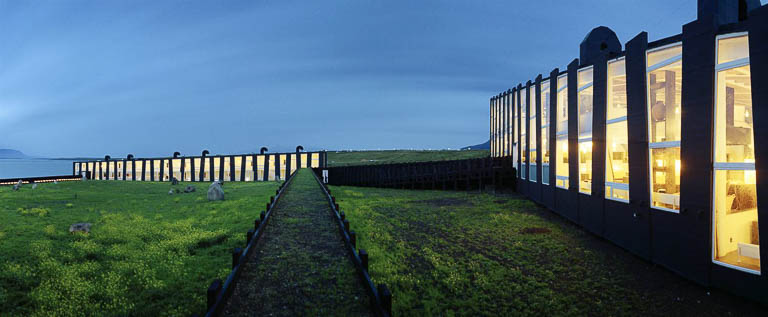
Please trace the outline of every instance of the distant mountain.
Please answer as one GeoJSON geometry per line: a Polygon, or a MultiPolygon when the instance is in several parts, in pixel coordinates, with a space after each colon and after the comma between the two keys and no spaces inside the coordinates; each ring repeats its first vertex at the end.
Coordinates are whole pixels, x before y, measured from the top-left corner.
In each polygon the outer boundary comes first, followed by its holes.
{"type": "Polygon", "coordinates": [[[21,152],[16,150],[10,149],[0,149],[0,159],[14,159],[27,158],[28,156],[21,152]]]}
{"type": "Polygon", "coordinates": [[[487,142],[480,144],[469,146],[461,148],[461,150],[489,150],[490,148],[490,140],[487,141],[487,142]]]}

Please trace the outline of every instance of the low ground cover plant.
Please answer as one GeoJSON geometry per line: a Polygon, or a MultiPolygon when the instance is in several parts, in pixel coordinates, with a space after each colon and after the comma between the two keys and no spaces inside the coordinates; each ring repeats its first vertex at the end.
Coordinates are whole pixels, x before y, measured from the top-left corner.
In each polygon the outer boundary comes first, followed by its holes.
{"type": "Polygon", "coordinates": [[[455,160],[481,158],[488,157],[490,151],[486,150],[386,150],[381,151],[328,151],[328,167],[341,166],[358,165],[381,164],[406,163],[432,161],[455,160]]]}
{"type": "Polygon", "coordinates": [[[164,183],[107,181],[90,181],[41,184],[34,190],[26,186],[16,193],[8,186],[0,188],[0,315],[47,316],[120,315],[151,315],[186,316],[205,311],[205,290],[213,279],[226,277],[231,268],[231,249],[244,246],[245,234],[279,184],[274,182],[225,184],[226,200],[210,202],[205,198],[208,183],[182,183],[176,186],[164,183]],[[69,233],[69,226],[76,223],[91,223],[90,233],[69,233]],[[169,187],[183,189],[187,185],[197,186],[197,192],[168,195],[169,187]]]}
{"type": "Polygon", "coordinates": [[[398,316],[578,316],[765,315],[766,308],[746,300],[696,285],[634,256],[604,240],[600,239],[516,194],[497,194],[420,190],[407,190],[330,186],[332,191],[358,237],[358,246],[369,252],[369,271],[374,282],[387,284],[392,291],[394,314],[398,316]]]}

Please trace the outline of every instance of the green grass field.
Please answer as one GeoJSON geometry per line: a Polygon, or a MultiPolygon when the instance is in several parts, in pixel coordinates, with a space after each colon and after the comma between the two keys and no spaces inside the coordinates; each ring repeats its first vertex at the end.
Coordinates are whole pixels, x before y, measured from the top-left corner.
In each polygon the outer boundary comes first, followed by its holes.
{"type": "Polygon", "coordinates": [[[350,221],[351,229],[358,233],[358,246],[369,252],[369,271],[375,283],[386,283],[392,291],[394,314],[398,316],[478,316],[562,316],[729,315],[765,315],[764,308],[742,299],[700,287],[636,257],[514,194],[498,195],[460,192],[405,190],[331,186],[331,190],[350,221]]]}
{"type": "Polygon", "coordinates": [[[399,163],[431,161],[452,160],[489,157],[489,150],[466,150],[462,151],[456,150],[387,150],[383,151],[364,151],[340,152],[328,151],[328,167],[338,166],[361,165],[399,163]]]}
{"type": "Polygon", "coordinates": [[[210,202],[205,198],[209,183],[192,183],[197,189],[196,193],[168,195],[169,187],[183,189],[187,182],[174,187],[167,183],[104,181],[90,181],[40,185],[34,190],[27,184],[18,192],[12,192],[9,186],[0,187],[0,285],[0,315],[43,316],[121,315],[148,316],[164,315],[184,316],[205,311],[205,291],[214,278],[226,278],[231,268],[231,250],[235,247],[244,247],[245,234],[277,187],[277,183],[225,183],[226,201],[210,202]],[[90,234],[69,234],[69,225],[80,222],[93,223],[90,234]]]}

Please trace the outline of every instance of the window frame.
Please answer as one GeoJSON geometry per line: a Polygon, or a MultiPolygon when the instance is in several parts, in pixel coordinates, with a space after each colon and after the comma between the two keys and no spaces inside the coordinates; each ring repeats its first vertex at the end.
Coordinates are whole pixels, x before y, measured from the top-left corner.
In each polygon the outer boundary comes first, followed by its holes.
{"type": "MultiPolygon", "coordinates": [[[[650,104],[650,88],[648,87],[649,73],[659,69],[673,64],[682,60],[682,55],[683,42],[677,42],[646,50],[644,54],[646,59],[645,71],[646,95],[646,103],[645,107],[647,115],[645,123],[648,137],[648,156],[649,206],[652,209],[680,214],[679,205],[677,210],[658,206],[654,206],[653,193],[654,180],[653,175],[654,172],[652,167],[654,162],[653,157],[653,149],[659,149],[676,148],[681,149],[680,145],[681,141],[650,142],[652,125],[650,123],[651,117],[650,104]],[[653,65],[649,66],[647,64],[648,56],[653,53],[680,46],[681,50],[680,54],[668,58],[660,61],[653,65]]],[[[678,191],[678,202],[681,195],[678,191]]],[[[681,101],[681,113],[682,111],[682,99],[681,101]]],[[[680,88],[682,92],[682,84],[680,88]]],[[[680,139],[683,139],[681,134],[680,139]]],[[[682,159],[681,164],[682,167],[682,159]]]]}
{"type": "MultiPolygon", "coordinates": [[[[557,129],[559,122],[558,116],[559,112],[559,103],[554,106],[556,119],[555,126],[555,172],[556,180],[555,184],[556,188],[559,188],[567,190],[570,184],[570,169],[566,167],[565,176],[558,175],[557,162],[558,158],[557,154],[563,151],[562,149],[558,149],[558,141],[564,139],[570,149],[568,138],[568,127],[561,132],[557,129]],[[567,184],[563,186],[558,185],[558,181],[563,181],[567,184]]],[[[568,74],[567,72],[560,75],[555,78],[556,92],[556,96],[560,95],[561,92],[565,90],[567,99],[568,79],[568,74]],[[565,78],[563,87],[559,87],[560,78],[565,78]]],[[[566,123],[570,121],[570,116],[568,116],[566,123]]],[[[566,116],[568,111],[566,103],[566,116]]],[[[559,96],[557,102],[560,102],[559,96]]],[[[568,151],[565,151],[567,156],[568,151]]],[[[569,156],[569,163],[571,158],[569,156]]]]}
{"type": "Polygon", "coordinates": [[[529,174],[528,179],[530,182],[539,183],[537,172],[536,170],[538,167],[537,161],[539,153],[539,143],[537,137],[538,128],[536,126],[536,119],[540,112],[540,105],[536,103],[535,94],[537,85],[534,83],[528,87],[529,94],[528,98],[529,110],[527,114],[528,118],[529,133],[528,140],[529,141],[528,148],[529,148],[528,152],[529,156],[528,159],[529,163],[528,172],[529,174]],[[534,159],[531,154],[535,153],[536,157],[534,159]],[[532,120],[534,126],[531,126],[532,120]],[[531,111],[532,108],[536,111],[531,111]]]}
{"type": "Polygon", "coordinates": [[[539,150],[542,163],[542,172],[541,183],[545,185],[549,185],[549,176],[551,172],[551,154],[548,148],[551,146],[549,138],[552,132],[548,130],[550,126],[549,117],[552,110],[551,101],[551,96],[549,97],[547,113],[544,115],[544,94],[551,91],[552,79],[550,78],[546,78],[541,81],[540,88],[540,95],[541,95],[539,107],[540,107],[538,112],[541,117],[541,126],[540,128],[542,137],[541,140],[541,149],[539,150]],[[544,156],[543,150],[550,158],[550,162],[544,162],[544,156]],[[544,175],[544,166],[547,166],[547,176],[544,175]],[[546,138],[546,146],[543,145],[546,138]],[[543,85],[546,85],[546,89],[544,89],[543,85]],[[544,131],[547,131],[545,137],[544,131]]]}
{"type": "MultiPolygon", "coordinates": [[[[579,73],[591,71],[591,80],[582,86],[578,86],[577,91],[577,114],[580,113],[579,97],[581,92],[594,86],[594,65],[589,65],[591,66],[584,67],[577,70],[577,84],[579,80],[579,73]]],[[[589,142],[592,143],[593,137],[592,127],[590,127],[590,137],[582,137],[580,132],[581,128],[580,123],[580,118],[576,117],[577,125],[577,140],[578,164],[581,165],[581,143],[585,143],[589,142]]],[[[590,195],[591,197],[592,192],[591,188],[592,184],[592,179],[590,182],[590,190],[587,192],[582,191],[581,186],[581,170],[579,165],[579,173],[578,177],[579,187],[578,192],[581,194],[590,195]]],[[[592,113],[592,120],[594,120],[594,90],[593,88],[592,113]]],[[[590,165],[590,179],[592,178],[593,172],[590,165]]],[[[594,159],[594,150],[592,147],[591,151],[594,159]]],[[[569,116],[569,122],[571,119],[569,116]]]]}
{"type": "MultiPolygon", "coordinates": [[[[604,182],[604,186],[610,188],[604,195],[606,199],[628,204],[630,198],[624,199],[613,197],[613,190],[615,189],[628,191],[626,192],[629,193],[629,183],[622,183],[610,182],[605,179],[604,182]]],[[[628,115],[626,115],[610,119],[606,119],[605,126],[606,132],[610,125],[628,121],[628,115]]],[[[626,79],[626,63],[625,56],[622,56],[615,59],[606,61],[606,69],[610,71],[611,64],[615,63],[624,62],[624,75],[626,79]]],[[[605,148],[606,162],[607,162],[610,152],[607,143],[605,148]]],[[[610,74],[606,80],[607,85],[610,85],[610,74]]],[[[607,179],[608,175],[606,171],[604,177],[607,179]]],[[[626,82],[625,85],[625,90],[624,94],[626,95],[626,82]]],[[[611,105],[606,104],[606,108],[611,105]]],[[[607,103],[611,101],[608,99],[607,103]]],[[[627,132],[627,138],[628,136],[628,130],[627,132]]]]}
{"type": "Polygon", "coordinates": [[[520,134],[521,150],[520,163],[521,169],[520,178],[528,180],[529,166],[529,160],[527,157],[530,145],[528,142],[528,135],[527,131],[528,125],[528,111],[525,110],[525,106],[527,103],[527,87],[521,87],[521,89],[518,93],[520,97],[519,99],[520,113],[520,117],[519,121],[520,127],[520,134]],[[526,102],[523,102],[523,98],[525,98],[526,102]]]}
{"type": "MultiPolygon", "coordinates": [[[[713,235],[716,231],[716,206],[715,202],[716,198],[715,194],[717,185],[717,180],[716,176],[718,171],[752,171],[756,172],[756,167],[754,162],[750,163],[738,162],[717,162],[717,137],[714,132],[712,136],[712,163],[713,161],[712,172],[711,206],[712,223],[711,232],[713,235]]],[[[748,32],[731,33],[718,35],[715,39],[715,62],[713,87],[717,87],[719,73],[725,71],[736,68],[750,65],[750,57],[743,58],[719,64],[716,62],[719,55],[719,41],[727,39],[745,36],[749,36],[748,32]]],[[[717,241],[712,238],[711,253],[712,263],[722,266],[744,272],[760,276],[762,272],[751,269],[731,264],[717,260],[715,251],[717,241]]],[[[713,115],[712,130],[717,132],[717,119],[716,117],[718,104],[717,89],[714,89],[713,115]]],[[[759,211],[758,213],[758,226],[759,224],[759,211]]],[[[750,77],[751,75],[751,66],[750,68],[750,77]]],[[[762,271],[762,264],[760,268],[762,271]]]]}

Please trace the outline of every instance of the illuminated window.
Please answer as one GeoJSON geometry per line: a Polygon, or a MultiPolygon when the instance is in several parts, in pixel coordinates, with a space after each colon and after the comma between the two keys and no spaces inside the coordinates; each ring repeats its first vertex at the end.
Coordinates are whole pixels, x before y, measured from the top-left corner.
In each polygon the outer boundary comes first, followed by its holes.
{"type": "Polygon", "coordinates": [[[514,104],[514,96],[511,91],[507,95],[507,109],[508,109],[506,118],[508,123],[507,126],[507,143],[509,143],[509,155],[512,156],[512,162],[517,162],[517,155],[515,151],[515,144],[513,140],[514,130],[515,129],[514,114],[515,109],[514,104]]]}
{"type": "Polygon", "coordinates": [[[526,97],[527,88],[524,88],[520,95],[521,121],[520,119],[521,129],[521,134],[520,138],[521,142],[521,178],[526,179],[528,175],[528,169],[527,163],[528,149],[527,145],[528,139],[526,130],[528,118],[526,108],[526,97]]]}
{"type": "Polygon", "coordinates": [[[512,94],[512,110],[514,118],[513,119],[513,161],[516,171],[517,177],[520,177],[520,169],[518,168],[519,158],[519,131],[518,98],[518,91],[514,90],[512,94]]]}
{"type": "Polygon", "coordinates": [[[592,171],[592,130],[593,108],[593,71],[592,66],[578,71],[578,88],[577,92],[578,100],[578,139],[579,161],[579,192],[587,194],[591,194],[592,171]]]}
{"type": "Polygon", "coordinates": [[[502,138],[503,122],[503,100],[501,95],[496,101],[497,105],[497,127],[496,131],[497,149],[497,156],[502,158],[503,154],[503,142],[502,138]]]}
{"type": "Polygon", "coordinates": [[[563,75],[557,78],[557,97],[556,116],[557,120],[556,125],[556,144],[555,155],[556,161],[555,165],[556,179],[556,187],[567,189],[569,185],[568,142],[568,107],[567,84],[567,75],[563,75]]]}
{"type": "Polygon", "coordinates": [[[505,118],[505,94],[502,94],[499,100],[499,119],[500,125],[498,130],[499,152],[500,150],[499,156],[504,157],[506,154],[506,147],[504,143],[505,135],[505,123],[506,125],[505,118]]]}
{"type": "Polygon", "coordinates": [[[650,140],[649,144],[651,189],[651,199],[653,208],[675,212],[679,212],[680,190],[680,171],[681,167],[680,156],[681,115],[682,61],[682,47],[679,43],[672,46],[654,50],[647,53],[648,125],[650,140]]]}
{"type": "Polygon", "coordinates": [[[287,178],[286,170],[287,164],[286,166],[287,155],[280,155],[280,162],[279,160],[280,166],[280,175],[283,180],[287,178]]]}
{"type": "Polygon", "coordinates": [[[225,156],[224,159],[224,166],[220,167],[224,169],[224,181],[229,181],[230,179],[231,171],[230,168],[230,161],[229,156],[225,156]]]}
{"type": "Polygon", "coordinates": [[[713,260],[717,263],[760,275],[760,259],[754,142],[751,89],[751,78],[747,35],[742,33],[722,36],[717,39],[718,63],[716,67],[715,94],[714,172],[713,205],[713,260]]]}
{"type": "Polygon", "coordinates": [[[497,141],[496,140],[496,126],[495,122],[496,118],[495,111],[496,110],[495,103],[495,98],[491,98],[490,113],[490,118],[491,118],[490,122],[491,128],[490,126],[491,134],[490,136],[491,140],[491,155],[492,157],[496,157],[496,149],[495,151],[497,141]]]}
{"type": "Polygon", "coordinates": [[[116,162],[115,166],[116,166],[114,175],[116,176],[115,179],[120,180],[122,180],[123,172],[123,166],[122,162],[116,162]]]}
{"type": "Polygon", "coordinates": [[[549,162],[550,158],[549,143],[549,125],[550,103],[550,80],[544,80],[541,85],[541,143],[540,150],[542,158],[542,184],[549,184],[549,162]]]}
{"type": "Polygon", "coordinates": [[[161,161],[159,160],[153,160],[154,172],[154,180],[156,181],[160,181],[160,173],[161,161]]]}
{"type": "Polygon", "coordinates": [[[309,167],[308,154],[304,153],[301,154],[301,158],[302,166],[300,167],[305,167],[303,168],[309,167]]]}
{"type": "Polygon", "coordinates": [[[297,155],[295,154],[291,154],[290,156],[289,154],[291,166],[290,174],[293,174],[296,170],[298,168],[297,165],[297,155]]]}
{"type": "Polygon", "coordinates": [[[320,167],[319,161],[320,153],[312,153],[311,158],[312,156],[312,166],[310,167],[316,168],[320,167]]]}
{"type": "Polygon", "coordinates": [[[137,181],[141,181],[141,177],[144,173],[143,167],[142,165],[143,161],[138,160],[136,161],[135,162],[135,166],[134,173],[137,181]]]}
{"type": "Polygon", "coordinates": [[[185,160],[184,173],[184,181],[191,181],[192,179],[192,174],[193,172],[192,167],[192,163],[193,159],[191,158],[186,158],[185,160]]]}
{"type": "Polygon", "coordinates": [[[125,168],[126,170],[126,175],[125,179],[128,180],[132,180],[132,176],[134,172],[133,167],[133,161],[127,161],[126,164],[125,168]]]}
{"type": "Polygon", "coordinates": [[[194,170],[191,172],[194,173],[194,179],[196,179],[198,181],[203,181],[203,179],[200,179],[200,171],[202,167],[202,159],[200,158],[194,158],[194,170]]]}
{"type": "Polygon", "coordinates": [[[530,90],[529,90],[531,94],[529,102],[530,106],[529,117],[530,137],[529,150],[530,155],[529,159],[530,163],[529,174],[529,180],[533,182],[537,182],[537,153],[538,155],[537,147],[538,143],[536,139],[536,134],[537,128],[536,121],[538,104],[536,104],[535,91],[536,86],[532,86],[530,90]]]}
{"type": "Polygon", "coordinates": [[[627,106],[625,62],[622,58],[608,63],[607,103],[606,122],[606,157],[605,180],[605,198],[625,202],[629,202],[629,179],[628,146],[627,106]]]}
{"type": "Polygon", "coordinates": [[[259,154],[256,158],[256,174],[257,180],[263,180],[264,174],[264,160],[265,156],[259,154]]]}
{"type": "Polygon", "coordinates": [[[278,159],[276,155],[269,155],[269,160],[268,164],[269,166],[268,175],[268,179],[271,180],[275,180],[276,177],[275,161],[278,159]]]}

